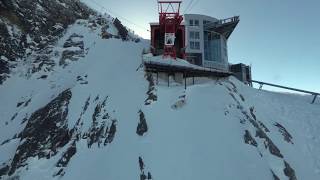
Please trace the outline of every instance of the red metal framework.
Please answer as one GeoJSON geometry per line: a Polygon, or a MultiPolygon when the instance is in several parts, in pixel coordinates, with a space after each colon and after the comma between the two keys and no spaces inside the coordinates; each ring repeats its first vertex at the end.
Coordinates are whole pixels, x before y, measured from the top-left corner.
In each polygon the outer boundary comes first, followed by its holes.
{"type": "Polygon", "coordinates": [[[180,8],[182,1],[158,1],[159,20],[160,30],[165,33],[164,40],[164,57],[170,56],[175,59],[176,59],[176,55],[175,42],[176,33],[183,19],[182,15],[180,15],[180,8]]]}

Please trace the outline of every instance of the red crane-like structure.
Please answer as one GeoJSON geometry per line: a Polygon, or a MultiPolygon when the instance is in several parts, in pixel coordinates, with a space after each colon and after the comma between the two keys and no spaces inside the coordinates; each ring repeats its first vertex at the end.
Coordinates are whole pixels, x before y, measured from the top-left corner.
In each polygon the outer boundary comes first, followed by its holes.
{"type": "Polygon", "coordinates": [[[183,20],[183,16],[181,15],[180,14],[180,8],[182,1],[158,1],[159,20],[160,30],[165,33],[164,34],[164,57],[168,57],[169,56],[175,59],[176,59],[175,38],[176,36],[177,30],[183,20]]]}

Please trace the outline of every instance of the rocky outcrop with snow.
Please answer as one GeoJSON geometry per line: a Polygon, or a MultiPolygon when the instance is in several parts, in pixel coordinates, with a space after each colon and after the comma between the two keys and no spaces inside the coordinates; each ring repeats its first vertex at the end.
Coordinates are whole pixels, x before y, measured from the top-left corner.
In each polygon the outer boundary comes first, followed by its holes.
{"type": "MultiPolygon", "coordinates": [[[[185,91],[184,86],[171,80],[169,88],[166,81],[160,78],[157,84],[153,75],[145,72],[141,66],[143,49],[148,46],[148,42],[139,40],[131,34],[123,35],[123,26],[114,24],[114,18],[107,15],[96,15],[89,10],[81,16],[76,9],[74,19],[62,26],[63,30],[54,40],[40,48],[31,31],[28,34],[35,46],[22,47],[21,56],[11,55],[15,59],[10,59],[9,54],[3,55],[8,59],[3,62],[15,65],[1,69],[0,73],[5,74],[0,90],[0,179],[42,180],[49,179],[142,179],[227,179],[245,180],[250,179],[273,180],[320,179],[320,137],[320,119],[319,102],[310,105],[310,97],[291,94],[285,94],[256,90],[243,84],[234,78],[217,79],[203,78],[195,80],[196,84],[188,86],[185,91]]],[[[59,4],[71,11],[75,4],[62,0],[49,2],[59,4]]],[[[10,19],[1,14],[1,18],[8,30],[10,19]]],[[[36,1],[35,5],[45,8],[42,1],[36,1]]],[[[40,32],[39,36],[50,36],[50,32],[40,32]]],[[[22,7],[20,1],[8,1],[16,4],[22,7]]],[[[0,7],[7,5],[2,0],[0,7]]],[[[6,34],[5,38],[12,38],[6,34]]]]}
{"type": "Polygon", "coordinates": [[[23,0],[5,0],[0,2],[0,32],[1,36],[0,41],[0,58],[1,67],[0,72],[0,84],[2,84],[5,79],[10,76],[11,69],[15,67],[19,61],[26,61],[26,58],[32,58],[31,63],[34,63],[34,71],[40,69],[44,66],[50,67],[54,64],[47,55],[51,51],[50,46],[53,46],[58,39],[62,36],[68,25],[73,24],[78,19],[86,19],[95,13],[78,0],[53,0],[47,1],[37,0],[33,1],[23,0]]]}

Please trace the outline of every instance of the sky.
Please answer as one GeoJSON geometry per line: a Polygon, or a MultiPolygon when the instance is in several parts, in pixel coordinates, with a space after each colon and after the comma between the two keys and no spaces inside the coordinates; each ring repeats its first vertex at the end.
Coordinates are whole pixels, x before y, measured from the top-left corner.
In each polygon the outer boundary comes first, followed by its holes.
{"type": "MultiPolygon", "coordinates": [[[[240,15],[240,22],[229,39],[228,44],[229,63],[244,63],[252,66],[252,73],[253,79],[307,90],[311,91],[320,92],[320,1],[318,0],[183,0],[181,11],[184,13],[192,13],[208,15],[220,19],[231,17],[236,15],[240,15]],[[185,9],[191,1],[193,5],[186,12],[185,9]]],[[[157,0],[82,0],[98,11],[106,12],[113,16],[119,17],[125,25],[144,38],[150,39],[149,27],[149,23],[158,21],[157,0]]]]}

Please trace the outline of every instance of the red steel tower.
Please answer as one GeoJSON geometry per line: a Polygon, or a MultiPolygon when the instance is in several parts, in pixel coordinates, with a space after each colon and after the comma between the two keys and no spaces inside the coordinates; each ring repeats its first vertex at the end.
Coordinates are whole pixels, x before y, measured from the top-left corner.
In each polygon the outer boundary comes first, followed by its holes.
{"type": "Polygon", "coordinates": [[[175,39],[177,30],[183,20],[182,14],[181,16],[180,13],[180,6],[182,2],[183,1],[158,1],[159,20],[160,30],[165,33],[164,34],[164,57],[166,57],[170,56],[175,59],[176,59],[175,39]]]}

